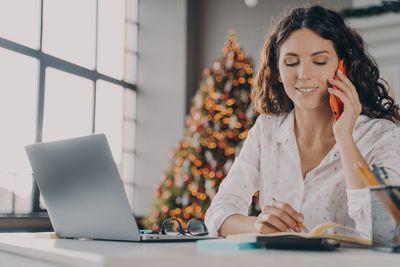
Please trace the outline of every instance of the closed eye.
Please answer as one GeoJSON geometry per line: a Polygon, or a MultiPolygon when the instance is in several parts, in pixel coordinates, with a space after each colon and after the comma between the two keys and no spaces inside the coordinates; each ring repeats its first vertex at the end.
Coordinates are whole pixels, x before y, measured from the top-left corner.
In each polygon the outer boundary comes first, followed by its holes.
{"type": "MultiPolygon", "coordinates": [[[[298,60],[297,62],[289,63],[285,63],[285,65],[289,67],[293,67],[299,64],[300,63],[298,60]]],[[[324,61],[325,62],[314,61],[313,63],[317,65],[321,65],[319,66],[325,65],[328,63],[324,61]]]]}
{"type": "Polygon", "coordinates": [[[286,63],[286,66],[291,67],[293,67],[299,64],[299,62],[295,62],[293,63],[286,63]]]}

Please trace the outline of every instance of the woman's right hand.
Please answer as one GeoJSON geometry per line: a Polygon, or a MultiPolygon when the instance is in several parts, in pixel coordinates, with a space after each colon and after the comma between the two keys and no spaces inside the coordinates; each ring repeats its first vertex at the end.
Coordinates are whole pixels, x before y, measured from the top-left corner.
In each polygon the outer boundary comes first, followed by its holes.
{"type": "Polygon", "coordinates": [[[262,211],[259,215],[254,225],[258,232],[266,234],[270,233],[281,232],[287,232],[293,230],[297,232],[301,232],[302,230],[300,226],[304,220],[304,216],[300,213],[293,209],[289,204],[282,202],[276,201],[274,198],[271,205],[267,205],[262,208],[262,211]]]}

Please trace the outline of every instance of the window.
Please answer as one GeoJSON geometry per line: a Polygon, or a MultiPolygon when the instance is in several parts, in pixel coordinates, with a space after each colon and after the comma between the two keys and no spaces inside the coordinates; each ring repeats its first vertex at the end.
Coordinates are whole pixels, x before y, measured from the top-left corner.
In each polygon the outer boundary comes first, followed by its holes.
{"type": "Polygon", "coordinates": [[[129,199],[132,204],[134,179],[136,104],[137,38],[138,27],[137,18],[138,5],[137,0],[89,0],[85,1],[73,0],[3,0],[0,4],[0,70],[2,74],[0,81],[0,122],[2,126],[2,137],[0,141],[0,213],[28,213],[42,211],[45,207],[41,200],[40,194],[32,178],[32,171],[24,151],[24,146],[30,143],[68,138],[95,133],[106,133],[114,158],[118,166],[129,199]]]}
{"type": "Polygon", "coordinates": [[[50,141],[72,137],[88,135],[92,132],[93,108],[93,97],[94,93],[92,81],[85,78],[52,68],[47,68],[45,72],[45,90],[44,107],[43,130],[42,141],[50,141]]]}
{"type": "MultiPolygon", "coordinates": [[[[96,0],[87,0],[83,1],[77,0],[45,0],[43,7],[43,30],[42,47],[44,52],[54,56],[90,69],[94,69],[96,53],[95,49],[96,45],[96,0]]],[[[108,0],[100,0],[99,2],[110,1],[108,0]]]]}
{"type": "Polygon", "coordinates": [[[0,144],[0,212],[4,213],[17,212],[29,212],[30,206],[30,197],[32,190],[31,170],[24,151],[24,145],[35,142],[35,123],[36,119],[35,115],[36,111],[38,76],[38,61],[34,58],[25,56],[6,49],[0,48],[0,73],[2,73],[0,81],[0,121],[2,126],[0,144]],[[18,78],[24,73],[24,79],[18,78]]]}

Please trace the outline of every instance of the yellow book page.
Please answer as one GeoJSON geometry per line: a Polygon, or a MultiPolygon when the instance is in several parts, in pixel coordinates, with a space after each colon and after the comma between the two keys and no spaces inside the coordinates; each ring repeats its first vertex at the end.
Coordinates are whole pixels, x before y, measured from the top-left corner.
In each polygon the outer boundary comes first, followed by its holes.
{"type": "Polygon", "coordinates": [[[316,226],[309,232],[308,236],[311,238],[328,238],[337,240],[341,242],[352,243],[368,246],[372,246],[372,239],[368,236],[362,233],[357,231],[354,229],[340,224],[332,223],[326,223],[324,224],[320,224],[316,226]]]}

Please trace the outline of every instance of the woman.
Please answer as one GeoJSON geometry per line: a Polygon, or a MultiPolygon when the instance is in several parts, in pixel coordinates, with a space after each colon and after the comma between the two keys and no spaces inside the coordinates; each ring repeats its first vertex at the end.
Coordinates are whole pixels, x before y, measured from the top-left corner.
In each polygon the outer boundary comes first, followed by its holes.
{"type": "Polygon", "coordinates": [[[371,215],[368,189],[355,168],[357,163],[382,165],[393,179],[400,179],[400,119],[399,108],[388,94],[387,89],[381,81],[376,63],[367,53],[362,39],[359,34],[345,24],[340,14],[319,6],[307,8],[297,8],[279,22],[266,41],[262,50],[262,60],[255,78],[252,94],[253,105],[260,115],[244,143],[241,151],[207,211],[205,221],[211,235],[225,235],[251,232],[270,233],[284,231],[302,231],[300,224],[309,229],[323,222],[336,222],[354,228],[367,234],[371,234],[371,215]],[[336,121],[329,104],[330,93],[336,96],[344,103],[344,112],[336,121]],[[260,206],[263,210],[258,217],[247,216],[253,194],[260,189],[260,206]],[[347,71],[347,77],[337,70],[339,59],[344,59],[347,71]],[[336,72],[340,79],[333,81],[336,72]]]}

